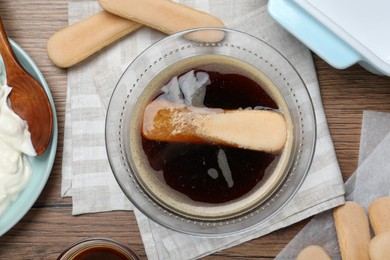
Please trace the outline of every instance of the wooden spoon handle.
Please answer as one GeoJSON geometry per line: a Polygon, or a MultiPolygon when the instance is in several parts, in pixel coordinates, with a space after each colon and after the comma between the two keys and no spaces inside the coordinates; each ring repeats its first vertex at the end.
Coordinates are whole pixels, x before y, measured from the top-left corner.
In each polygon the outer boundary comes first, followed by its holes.
{"type": "Polygon", "coordinates": [[[1,17],[0,18],[0,53],[2,57],[7,74],[14,74],[12,73],[15,67],[15,63],[20,68],[20,64],[17,59],[13,51],[7,36],[5,30],[1,17]]]}
{"type": "Polygon", "coordinates": [[[0,19],[0,52],[3,59],[7,77],[7,85],[13,88],[9,96],[9,100],[11,101],[11,107],[15,113],[19,115],[23,120],[27,121],[28,129],[31,134],[31,141],[38,155],[44,152],[50,143],[53,127],[53,113],[50,101],[45,91],[39,82],[27,72],[18,60],[8,40],[1,18],[0,19]]]}

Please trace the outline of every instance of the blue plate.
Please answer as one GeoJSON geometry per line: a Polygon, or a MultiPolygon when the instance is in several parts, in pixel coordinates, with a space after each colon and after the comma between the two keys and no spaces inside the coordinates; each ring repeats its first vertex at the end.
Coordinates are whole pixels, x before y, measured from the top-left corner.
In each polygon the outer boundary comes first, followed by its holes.
{"type": "Polygon", "coordinates": [[[40,82],[48,96],[53,112],[53,134],[52,139],[46,151],[38,157],[29,157],[32,167],[32,176],[27,186],[19,195],[18,199],[14,202],[11,205],[0,218],[0,236],[1,236],[13,227],[29,210],[33,205],[41,193],[47,181],[52,169],[56,153],[58,134],[58,128],[56,112],[53,99],[49,88],[42,74],[34,62],[19,45],[17,45],[14,41],[10,40],[11,45],[19,61],[32,76],[40,82]]]}

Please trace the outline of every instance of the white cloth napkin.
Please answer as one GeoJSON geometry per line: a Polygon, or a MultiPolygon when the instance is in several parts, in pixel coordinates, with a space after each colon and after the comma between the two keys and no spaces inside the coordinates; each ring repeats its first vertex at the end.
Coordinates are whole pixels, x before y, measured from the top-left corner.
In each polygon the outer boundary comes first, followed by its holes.
{"type": "MultiPolygon", "coordinates": [[[[267,13],[267,0],[236,0],[232,1],[218,0],[209,1],[181,0],[180,2],[220,17],[227,27],[237,29],[253,35],[267,42],[278,50],[293,64],[304,80],[310,93],[316,113],[318,131],[316,152],[310,172],[297,194],[281,212],[264,224],[242,234],[221,238],[209,238],[195,237],[178,233],[160,226],[149,219],[136,210],[135,211],[148,259],[190,259],[200,257],[266,234],[336,206],[344,202],[344,186],[325,118],[317,78],[310,53],[306,48],[274,22],[267,13]]],[[[62,196],[73,196],[73,214],[77,214],[115,210],[130,210],[132,206],[119,188],[109,168],[104,145],[104,120],[110,94],[124,69],[142,50],[165,35],[146,27],[142,28],[95,55],[86,61],[68,70],[68,94],[65,127],[62,196]]],[[[69,1],[69,23],[71,24],[100,10],[95,1],[69,1]]]]}

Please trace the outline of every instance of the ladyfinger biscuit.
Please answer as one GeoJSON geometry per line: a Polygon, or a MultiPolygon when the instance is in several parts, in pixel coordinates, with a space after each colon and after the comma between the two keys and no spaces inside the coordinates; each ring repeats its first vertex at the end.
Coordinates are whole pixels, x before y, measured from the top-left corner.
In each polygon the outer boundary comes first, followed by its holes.
{"type": "Polygon", "coordinates": [[[369,260],[368,249],[368,245],[370,241],[370,232],[368,218],[363,207],[355,202],[346,202],[345,204],[334,209],[333,214],[341,255],[343,260],[369,260]]]}
{"type": "MultiPolygon", "coordinates": [[[[203,27],[224,27],[223,22],[209,14],[189,7],[184,5],[167,0],[99,0],[100,6],[107,11],[112,13],[148,26],[158,30],[167,34],[171,34],[188,29],[203,27]]],[[[223,39],[224,34],[220,31],[212,31],[204,32],[192,33],[188,39],[205,42],[217,42],[223,39]]]]}
{"type": "Polygon", "coordinates": [[[368,209],[369,218],[370,218],[371,225],[376,235],[380,234],[380,233],[389,231],[390,233],[390,196],[387,196],[373,201],[370,205],[368,209]]]}
{"type": "Polygon", "coordinates": [[[296,259],[297,260],[311,260],[315,259],[316,260],[331,260],[330,256],[319,246],[317,245],[310,245],[302,250],[298,255],[296,259]]]}
{"type": "Polygon", "coordinates": [[[373,238],[369,244],[369,255],[371,260],[386,260],[390,259],[390,232],[383,232],[373,238]]]}
{"type": "Polygon", "coordinates": [[[141,24],[116,16],[105,11],[102,11],[94,15],[93,15],[86,19],[62,29],[50,37],[47,46],[48,55],[54,64],[63,68],[69,67],[79,62],[113,42],[131,32],[139,28],[141,24]]]}

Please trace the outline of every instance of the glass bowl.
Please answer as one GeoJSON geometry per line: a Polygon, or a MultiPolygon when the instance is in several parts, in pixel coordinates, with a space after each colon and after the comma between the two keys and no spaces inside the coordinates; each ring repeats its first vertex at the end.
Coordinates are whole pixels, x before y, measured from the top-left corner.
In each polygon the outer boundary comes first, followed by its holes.
{"type": "Polygon", "coordinates": [[[123,244],[111,239],[105,238],[88,238],[77,242],[71,245],[67,248],[59,255],[58,260],[73,260],[82,259],[86,260],[91,259],[110,259],[133,260],[139,260],[139,257],[131,250],[123,244]]]}
{"type": "Polygon", "coordinates": [[[248,34],[229,29],[215,28],[199,28],[178,33],[165,38],[149,47],[134,60],[125,71],[119,80],[112,95],[106,117],[106,145],[109,162],[116,179],[124,193],[141,212],[154,221],[168,228],[188,234],[206,236],[219,236],[241,232],[263,223],[283,208],[294,195],[304,180],[311,164],[315,148],[316,132],[315,116],[311,100],[305,85],[300,76],[294,68],[281,54],[268,44],[248,34]],[[288,136],[286,144],[277,162],[260,183],[244,196],[225,203],[215,204],[195,202],[171,189],[157,173],[152,171],[142,149],[140,138],[143,111],[148,102],[156,95],[153,86],[155,82],[163,82],[179,72],[209,63],[225,64],[232,71],[240,70],[256,74],[256,78],[267,93],[275,100],[285,117],[288,127],[288,136]]]}

